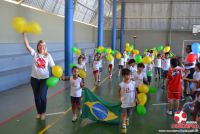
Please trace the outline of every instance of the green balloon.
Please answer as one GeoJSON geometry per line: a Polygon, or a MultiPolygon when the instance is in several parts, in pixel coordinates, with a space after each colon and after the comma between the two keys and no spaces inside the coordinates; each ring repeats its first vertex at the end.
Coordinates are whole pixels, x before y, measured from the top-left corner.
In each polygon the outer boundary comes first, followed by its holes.
{"type": "Polygon", "coordinates": [[[142,56],[138,55],[136,55],[135,58],[136,63],[140,63],[142,60],[142,56]]]}
{"type": "Polygon", "coordinates": [[[157,88],[155,87],[149,87],[149,92],[152,93],[156,93],[157,92],[157,88]]]}
{"type": "Polygon", "coordinates": [[[146,113],[146,108],[144,106],[138,105],[136,109],[138,114],[141,115],[145,115],[146,113]]]}
{"type": "Polygon", "coordinates": [[[174,55],[170,52],[170,55],[169,55],[171,59],[174,55]]]}
{"type": "Polygon", "coordinates": [[[148,77],[152,76],[152,71],[147,71],[147,76],[150,76],[148,77]]]}
{"type": "Polygon", "coordinates": [[[158,51],[162,51],[164,47],[162,45],[157,48],[158,51]]]}
{"type": "Polygon", "coordinates": [[[76,65],[72,63],[71,63],[70,66],[70,68],[72,68],[76,65]]]}
{"type": "Polygon", "coordinates": [[[75,53],[78,49],[76,47],[72,47],[72,51],[75,53]]]}
{"type": "Polygon", "coordinates": [[[105,47],[104,49],[104,53],[107,53],[108,51],[105,47]]]}
{"type": "Polygon", "coordinates": [[[59,78],[55,77],[51,77],[47,79],[46,83],[48,87],[53,87],[57,85],[59,81],[59,78]]]}
{"type": "Polygon", "coordinates": [[[97,52],[95,53],[101,53],[99,49],[94,50],[97,52]]]}
{"type": "Polygon", "coordinates": [[[127,52],[127,55],[130,55],[131,53],[132,52],[127,52]]]}
{"type": "Polygon", "coordinates": [[[148,50],[149,49],[145,49],[144,52],[147,52],[148,50]]]}
{"type": "Polygon", "coordinates": [[[155,46],[153,49],[153,50],[157,50],[155,46]]]}

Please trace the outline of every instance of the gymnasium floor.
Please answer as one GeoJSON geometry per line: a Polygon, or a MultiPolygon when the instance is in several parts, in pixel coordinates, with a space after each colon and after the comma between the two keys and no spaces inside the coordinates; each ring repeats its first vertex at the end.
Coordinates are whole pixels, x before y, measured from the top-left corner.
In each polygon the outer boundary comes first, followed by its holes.
{"type": "MultiPolygon", "coordinates": [[[[70,106],[70,101],[69,86],[68,82],[60,82],[58,86],[49,90],[48,94],[48,98],[47,115],[46,121],[35,120],[36,111],[34,106],[33,97],[30,85],[22,86],[10,91],[4,92],[0,94],[0,102],[1,106],[0,113],[1,113],[0,117],[1,121],[0,126],[0,134],[15,134],[13,133],[22,134],[83,134],[117,134],[121,133],[120,125],[111,125],[99,123],[96,123],[86,119],[81,119],[74,123],[71,122],[72,114],[70,106]],[[57,113],[59,114],[52,114],[57,113]]],[[[167,106],[166,102],[166,91],[158,87],[158,92],[155,94],[148,94],[148,102],[146,105],[147,110],[147,114],[143,116],[138,116],[135,112],[132,116],[130,121],[130,125],[127,133],[132,134],[132,133],[141,134],[154,134],[159,133],[158,130],[171,130],[171,124],[176,122],[173,121],[173,116],[166,115],[166,110],[167,106]]],[[[116,69],[113,73],[113,76],[111,80],[107,77],[107,71],[105,68],[102,76],[100,86],[97,88],[93,87],[94,79],[91,71],[88,66],[88,73],[86,81],[86,86],[94,91],[94,93],[106,100],[110,102],[114,102],[117,101],[116,92],[118,83],[123,79],[121,78],[117,78],[116,69]]],[[[157,82],[154,82],[151,84],[161,88],[161,81],[157,82]]]]}

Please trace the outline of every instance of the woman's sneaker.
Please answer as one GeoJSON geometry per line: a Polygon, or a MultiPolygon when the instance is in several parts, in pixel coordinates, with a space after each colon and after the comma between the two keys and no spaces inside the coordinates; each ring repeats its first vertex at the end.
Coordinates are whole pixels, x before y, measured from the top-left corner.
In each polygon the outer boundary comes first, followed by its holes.
{"type": "Polygon", "coordinates": [[[77,116],[75,114],[72,118],[72,122],[76,122],[77,120],[77,116]]]}

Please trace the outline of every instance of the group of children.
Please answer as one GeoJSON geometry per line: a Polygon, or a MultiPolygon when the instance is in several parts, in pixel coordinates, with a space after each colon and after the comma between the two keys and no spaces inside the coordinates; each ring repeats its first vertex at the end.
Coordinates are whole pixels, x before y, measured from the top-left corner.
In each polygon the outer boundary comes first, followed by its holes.
{"type": "MultiPolygon", "coordinates": [[[[121,109],[122,128],[126,129],[126,127],[129,123],[129,117],[133,111],[133,107],[139,103],[137,99],[137,94],[139,93],[138,88],[140,84],[145,84],[150,85],[151,83],[152,75],[147,75],[147,71],[153,71],[153,67],[155,70],[155,80],[163,78],[163,83],[162,88],[167,90],[167,97],[169,104],[167,114],[172,115],[173,109],[173,102],[175,99],[175,107],[174,112],[180,110],[179,102],[182,96],[183,97],[182,86],[184,82],[188,81],[193,84],[191,92],[191,96],[193,97],[193,101],[183,105],[183,110],[193,105],[193,119],[197,120],[200,107],[200,99],[199,95],[200,83],[199,85],[200,77],[200,63],[197,63],[195,67],[195,72],[192,79],[188,79],[188,76],[191,75],[191,71],[188,70],[183,67],[183,63],[181,63],[181,60],[176,57],[170,58],[169,52],[162,54],[157,54],[155,59],[152,51],[147,51],[146,55],[151,57],[152,61],[150,64],[146,65],[142,63],[136,63],[134,59],[134,55],[131,55],[129,58],[125,51],[119,60],[118,69],[118,78],[122,73],[123,80],[119,84],[118,92],[118,96],[121,102],[121,109]]],[[[73,76],[69,77],[62,77],[63,80],[70,80],[71,86],[71,101],[73,116],[72,121],[76,121],[81,112],[81,108],[80,107],[82,87],[84,86],[84,82],[78,75],[78,69],[82,69],[86,70],[85,63],[86,59],[84,55],[81,55],[78,59],[78,64],[72,68],[72,72],[73,76]]],[[[105,56],[99,53],[95,53],[94,58],[92,65],[93,74],[95,79],[95,86],[98,86],[100,79],[100,75],[102,71],[103,64],[103,60],[105,56]]],[[[108,66],[109,78],[112,79],[112,73],[114,66],[114,59],[108,62],[108,66]]]]}

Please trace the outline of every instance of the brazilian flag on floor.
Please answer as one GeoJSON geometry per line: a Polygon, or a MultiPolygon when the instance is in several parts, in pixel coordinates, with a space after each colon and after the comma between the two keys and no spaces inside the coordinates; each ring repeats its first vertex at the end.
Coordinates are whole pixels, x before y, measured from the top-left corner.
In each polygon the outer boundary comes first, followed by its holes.
{"type": "Polygon", "coordinates": [[[108,123],[112,124],[116,124],[120,123],[120,109],[121,104],[117,103],[118,104],[112,104],[95,95],[92,91],[86,88],[84,90],[84,98],[82,112],[82,118],[89,118],[89,119],[94,121],[108,123]]]}

